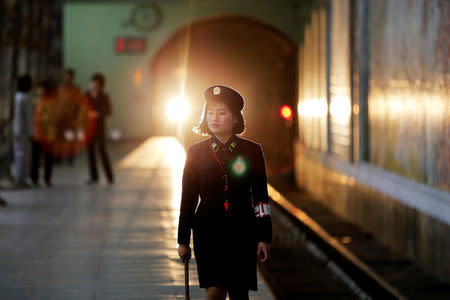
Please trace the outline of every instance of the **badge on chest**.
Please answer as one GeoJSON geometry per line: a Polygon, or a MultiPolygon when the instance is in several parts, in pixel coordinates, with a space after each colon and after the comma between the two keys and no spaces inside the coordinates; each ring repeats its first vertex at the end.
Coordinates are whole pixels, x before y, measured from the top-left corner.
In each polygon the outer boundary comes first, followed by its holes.
{"type": "MultiPolygon", "coordinates": [[[[211,145],[211,147],[214,153],[217,153],[219,151],[219,147],[217,143],[216,142],[212,142],[211,145]]],[[[230,144],[228,148],[229,152],[232,153],[235,151],[236,147],[236,143],[234,142],[230,143],[230,144]]]]}

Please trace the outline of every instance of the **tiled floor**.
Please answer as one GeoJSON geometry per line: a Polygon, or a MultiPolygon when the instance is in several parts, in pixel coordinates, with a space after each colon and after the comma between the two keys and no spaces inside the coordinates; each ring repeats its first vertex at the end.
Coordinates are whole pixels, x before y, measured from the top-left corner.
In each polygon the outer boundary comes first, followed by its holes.
{"type": "MultiPolygon", "coordinates": [[[[152,138],[137,148],[132,145],[112,145],[110,150],[115,163],[116,183],[112,186],[102,183],[96,186],[86,186],[87,172],[84,154],[77,158],[74,166],[55,166],[54,187],[50,189],[43,187],[25,190],[0,190],[1,196],[7,200],[8,206],[0,209],[0,299],[184,299],[184,265],[178,260],[176,248],[176,233],[180,195],[180,183],[185,154],[183,149],[173,138],[152,138]]],[[[198,288],[195,259],[192,259],[190,266],[191,299],[204,299],[204,291],[198,288]]],[[[259,291],[251,294],[251,299],[273,299],[267,287],[259,278],[259,291]]]]}

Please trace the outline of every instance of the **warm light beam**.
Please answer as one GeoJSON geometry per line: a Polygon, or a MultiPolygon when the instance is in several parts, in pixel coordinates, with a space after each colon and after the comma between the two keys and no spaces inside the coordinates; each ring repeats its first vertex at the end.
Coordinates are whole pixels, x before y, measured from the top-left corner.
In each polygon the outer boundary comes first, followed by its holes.
{"type": "Polygon", "coordinates": [[[167,115],[170,121],[174,122],[178,122],[180,123],[184,121],[188,115],[189,111],[189,105],[187,101],[182,97],[172,99],[168,104],[167,109],[167,115]]]}

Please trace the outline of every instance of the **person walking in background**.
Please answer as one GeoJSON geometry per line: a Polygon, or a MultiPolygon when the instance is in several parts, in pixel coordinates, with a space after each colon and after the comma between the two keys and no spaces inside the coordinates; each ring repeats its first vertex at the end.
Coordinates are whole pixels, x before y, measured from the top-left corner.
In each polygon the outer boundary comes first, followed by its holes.
{"type": "Polygon", "coordinates": [[[96,73],[92,75],[90,83],[90,89],[86,94],[89,105],[93,110],[90,114],[96,119],[96,130],[92,138],[88,143],[87,149],[88,153],[88,158],[90,177],[88,184],[94,184],[98,183],[98,174],[96,162],[96,150],[97,146],[103,166],[107,179],[111,185],[114,181],[114,177],[107,151],[106,147],[105,128],[105,124],[106,118],[112,114],[112,110],[109,96],[104,92],[105,78],[103,74],[99,73],[96,73]]]}
{"type": "Polygon", "coordinates": [[[39,185],[39,172],[42,153],[44,160],[44,178],[45,182],[48,187],[52,186],[51,180],[53,165],[53,156],[51,152],[54,148],[56,140],[56,135],[57,127],[55,114],[56,94],[56,88],[50,81],[46,80],[38,83],[36,90],[37,97],[34,106],[34,128],[32,145],[31,178],[34,185],[39,185]]]}
{"type": "Polygon", "coordinates": [[[13,132],[13,162],[12,175],[16,184],[22,187],[29,187],[30,166],[31,154],[31,141],[33,132],[33,106],[31,93],[32,85],[32,80],[30,75],[23,75],[18,78],[17,85],[17,91],[14,96],[13,132]]]}
{"type": "Polygon", "coordinates": [[[74,160],[76,144],[77,118],[81,106],[83,101],[83,94],[80,88],[74,84],[75,72],[73,69],[68,69],[64,71],[63,82],[58,88],[58,113],[59,117],[58,126],[58,137],[61,156],[66,159],[70,166],[72,165],[74,160]]]}

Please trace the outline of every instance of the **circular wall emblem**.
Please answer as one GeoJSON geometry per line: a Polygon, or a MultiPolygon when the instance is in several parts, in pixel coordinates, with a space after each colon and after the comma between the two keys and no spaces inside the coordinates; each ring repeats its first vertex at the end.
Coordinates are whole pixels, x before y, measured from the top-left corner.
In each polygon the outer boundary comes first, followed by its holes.
{"type": "Polygon", "coordinates": [[[148,32],[155,30],[161,24],[162,20],[162,9],[157,5],[152,3],[150,4],[141,4],[137,5],[131,10],[130,14],[129,19],[122,24],[122,26],[130,26],[134,27],[139,30],[143,31],[148,32]]]}

